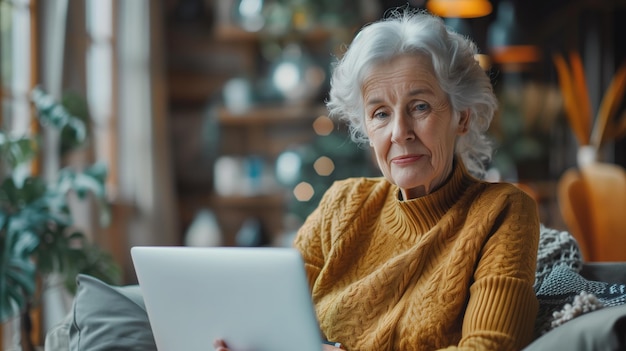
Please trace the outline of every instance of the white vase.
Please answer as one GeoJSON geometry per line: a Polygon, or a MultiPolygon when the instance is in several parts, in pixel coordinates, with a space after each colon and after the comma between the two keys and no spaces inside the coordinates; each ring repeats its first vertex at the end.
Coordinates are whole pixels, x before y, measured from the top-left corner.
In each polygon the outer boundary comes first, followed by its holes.
{"type": "Polygon", "coordinates": [[[215,214],[211,211],[207,209],[200,209],[194,218],[190,226],[185,235],[185,240],[184,242],[186,246],[197,247],[214,247],[222,245],[222,234],[215,214]]]}
{"type": "Polygon", "coordinates": [[[584,145],[580,146],[577,152],[577,159],[578,167],[581,168],[597,161],[597,150],[594,146],[588,145],[584,145]]]}

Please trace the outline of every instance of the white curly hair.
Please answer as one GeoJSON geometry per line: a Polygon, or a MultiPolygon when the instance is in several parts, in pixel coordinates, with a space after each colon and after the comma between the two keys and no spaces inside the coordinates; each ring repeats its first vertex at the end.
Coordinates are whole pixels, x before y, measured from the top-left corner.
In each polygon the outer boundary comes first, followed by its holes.
{"type": "Polygon", "coordinates": [[[498,103],[489,77],[477,62],[475,56],[478,52],[476,45],[469,39],[449,29],[440,18],[422,11],[405,8],[392,11],[382,19],[363,27],[351,43],[343,56],[334,64],[329,95],[326,103],[330,116],[346,122],[349,127],[352,139],[359,144],[369,142],[364,125],[364,110],[361,92],[361,86],[372,66],[407,53],[423,54],[431,59],[436,76],[442,89],[448,96],[452,107],[455,112],[470,110],[469,131],[458,138],[455,147],[455,155],[461,158],[469,171],[480,179],[484,176],[486,164],[491,160],[492,146],[486,134],[497,108],[498,103]]]}

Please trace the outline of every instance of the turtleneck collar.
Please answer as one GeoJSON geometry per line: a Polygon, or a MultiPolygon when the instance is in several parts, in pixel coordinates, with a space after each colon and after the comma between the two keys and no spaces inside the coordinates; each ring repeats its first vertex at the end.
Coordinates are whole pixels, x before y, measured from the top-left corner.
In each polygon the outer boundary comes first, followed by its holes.
{"type": "Polygon", "coordinates": [[[458,200],[471,183],[478,182],[478,180],[471,176],[460,159],[455,159],[452,172],[448,179],[443,185],[433,192],[424,196],[408,200],[400,200],[401,190],[396,186],[392,187],[393,191],[390,191],[388,201],[395,203],[391,206],[385,206],[386,210],[396,212],[387,214],[382,218],[388,218],[401,221],[408,220],[412,222],[412,226],[417,226],[417,230],[422,233],[427,231],[438,223],[441,218],[458,200]]]}

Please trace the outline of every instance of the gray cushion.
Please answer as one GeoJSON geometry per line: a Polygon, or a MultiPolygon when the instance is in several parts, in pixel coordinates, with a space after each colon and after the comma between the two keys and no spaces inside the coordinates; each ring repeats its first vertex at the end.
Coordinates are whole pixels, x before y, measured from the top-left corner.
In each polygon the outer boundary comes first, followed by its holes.
{"type": "Polygon", "coordinates": [[[527,347],[524,351],[566,350],[570,351],[615,350],[626,350],[626,305],[620,305],[621,306],[608,307],[582,315],[552,330],[548,333],[537,339],[527,347]]]}
{"type": "Polygon", "coordinates": [[[609,282],[626,284],[626,262],[589,262],[584,264],[580,273],[583,276],[588,280],[609,282]]]}
{"type": "Polygon", "coordinates": [[[72,315],[70,312],[65,318],[56,325],[51,328],[46,334],[44,345],[44,351],[65,351],[69,350],[69,332],[70,326],[72,322],[72,315]]]}
{"type": "Polygon", "coordinates": [[[77,351],[88,350],[92,351],[107,350],[156,350],[155,343],[148,319],[140,289],[137,285],[118,287],[108,285],[97,279],[86,275],[78,275],[77,280],[77,293],[75,297],[72,312],[72,323],[70,327],[70,350],[77,351]]]}

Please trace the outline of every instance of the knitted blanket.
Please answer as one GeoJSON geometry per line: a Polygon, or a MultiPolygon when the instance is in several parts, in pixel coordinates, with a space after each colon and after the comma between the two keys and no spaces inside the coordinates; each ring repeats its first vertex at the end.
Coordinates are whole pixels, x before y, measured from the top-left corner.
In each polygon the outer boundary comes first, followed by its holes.
{"type": "Polygon", "coordinates": [[[569,232],[565,231],[561,231],[540,225],[540,237],[539,241],[535,281],[534,286],[536,294],[544,280],[552,271],[553,267],[560,265],[567,265],[573,272],[580,272],[583,265],[582,255],[577,242],[569,232]]]}
{"type": "Polygon", "coordinates": [[[539,311],[535,327],[535,335],[539,336],[556,327],[580,315],[603,307],[616,306],[626,303],[626,284],[592,281],[588,280],[579,274],[583,264],[582,257],[576,241],[568,232],[555,230],[543,226],[541,227],[535,284],[534,288],[539,302],[539,311]]]}

